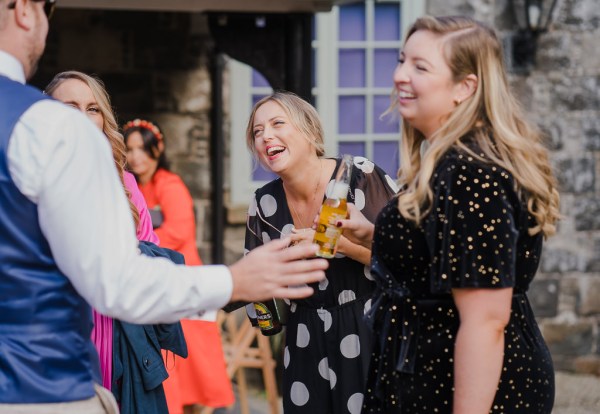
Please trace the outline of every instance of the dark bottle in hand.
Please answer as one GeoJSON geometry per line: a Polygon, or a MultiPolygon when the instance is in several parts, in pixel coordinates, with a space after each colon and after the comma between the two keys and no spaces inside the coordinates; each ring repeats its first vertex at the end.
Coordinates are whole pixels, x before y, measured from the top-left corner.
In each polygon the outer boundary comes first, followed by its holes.
{"type": "Polygon", "coordinates": [[[255,302],[254,306],[256,313],[258,325],[263,335],[268,336],[274,335],[282,331],[282,325],[276,302],[273,298],[271,300],[263,302],[255,302]]]}

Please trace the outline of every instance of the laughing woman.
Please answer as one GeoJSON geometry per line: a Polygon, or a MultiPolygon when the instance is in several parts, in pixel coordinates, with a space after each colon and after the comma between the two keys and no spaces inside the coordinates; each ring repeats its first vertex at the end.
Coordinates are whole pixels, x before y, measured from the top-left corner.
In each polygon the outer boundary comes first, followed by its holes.
{"type": "MultiPolygon", "coordinates": [[[[291,302],[286,334],[286,345],[284,351],[283,402],[285,414],[298,413],[323,414],[355,412],[360,409],[371,346],[371,335],[363,321],[364,312],[369,308],[374,285],[368,270],[370,251],[342,237],[339,243],[336,258],[331,258],[326,280],[315,286],[315,294],[308,299],[291,302]]],[[[312,241],[314,232],[311,228],[313,220],[323,202],[327,187],[340,165],[340,159],[323,157],[323,133],[320,120],[315,109],[296,95],[285,92],[277,92],[260,100],[254,107],[247,128],[247,145],[261,164],[280,177],[257,190],[249,211],[248,224],[245,249],[251,250],[270,240],[291,234],[294,241],[312,241]]],[[[348,197],[369,220],[374,221],[377,213],[394,194],[393,181],[371,162],[361,157],[356,157],[348,197]]]]}
{"type": "Polygon", "coordinates": [[[374,232],[372,270],[377,286],[370,318],[377,339],[371,364],[363,413],[518,414],[551,414],[554,396],[554,375],[551,357],[537,324],[526,294],[540,261],[543,239],[553,234],[559,215],[559,198],[546,149],[542,145],[539,133],[527,122],[509,87],[500,41],[492,29],[467,17],[422,17],[409,29],[394,75],[397,100],[395,106],[403,120],[401,148],[400,194],[381,211],[374,229],[356,216],[340,224],[347,229],[360,229],[360,238],[374,232]]]}

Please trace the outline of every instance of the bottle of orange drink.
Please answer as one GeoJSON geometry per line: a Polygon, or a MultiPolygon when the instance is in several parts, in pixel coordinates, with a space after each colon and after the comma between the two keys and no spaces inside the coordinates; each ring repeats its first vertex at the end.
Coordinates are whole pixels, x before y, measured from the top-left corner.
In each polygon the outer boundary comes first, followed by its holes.
{"type": "Polygon", "coordinates": [[[336,222],[341,219],[345,219],[347,215],[347,197],[349,189],[353,159],[351,155],[344,155],[337,171],[334,183],[328,189],[325,200],[322,206],[313,242],[319,245],[319,250],[316,255],[325,258],[334,258],[337,243],[343,231],[336,226],[336,222]]]}

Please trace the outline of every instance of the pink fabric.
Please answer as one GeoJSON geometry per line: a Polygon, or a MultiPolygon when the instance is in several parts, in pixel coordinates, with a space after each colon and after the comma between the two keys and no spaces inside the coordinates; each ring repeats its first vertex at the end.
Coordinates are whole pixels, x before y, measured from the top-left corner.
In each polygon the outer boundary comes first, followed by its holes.
{"type": "Polygon", "coordinates": [[[92,330],[91,338],[98,352],[101,370],[102,380],[102,386],[107,389],[111,390],[112,370],[112,358],[113,322],[112,318],[100,314],[93,310],[93,318],[94,326],[92,330]]]}
{"type": "MultiPolygon", "coordinates": [[[[113,330],[113,322],[112,318],[102,315],[93,310],[93,317],[94,327],[92,331],[91,338],[98,352],[99,356],[102,378],[102,386],[111,390],[112,374],[112,352],[113,330]]],[[[124,180],[126,188],[129,190],[131,200],[139,212],[140,218],[136,234],[138,240],[152,242],[158,245],[160,240],[153,230],[150,215],[145,201],[138,187],[134,176],[128,172],[124,172],[124,180]]]]}
{"type": "Polygon", "coordinates": [[[130,199],[136,207],[140,215],[140,219],[137,231],[137,238],[141,241],[148,241],[159,245],[159,237],[154,233],[150,216],[145,199],[139,189],[134,175],[126,171],[124,173],[124,179],[125,185],[130,194],[130,199]]]}

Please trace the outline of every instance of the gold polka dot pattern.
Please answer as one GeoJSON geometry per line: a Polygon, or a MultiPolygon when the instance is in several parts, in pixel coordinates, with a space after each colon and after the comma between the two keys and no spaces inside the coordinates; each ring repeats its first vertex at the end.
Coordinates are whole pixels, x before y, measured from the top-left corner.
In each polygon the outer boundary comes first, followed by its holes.
{"type": "Polygon", "coordinates": [[[501,377],[491,413],[550,414],[554,396],[554,376],[551,358],[534,318],[526,293],[537,269],[542,247],[542,235],[530,236],[527,230],[535,224],[524,203],[526,196],[517,190],[512,176],[500,167],[484,163],[467,154],[452,150],[441,159],[431,179],[433,199],[429,214],[419,226],[401,217],[394,199],[383,209],[377,220],[373,247],[372,274],[377,284],[377,290],[367,319],[376,335],[362,413],[451,413],[453,394],[453,363],[454,343],[459,324],[458,313],[450,292],[456,288],[491,288],[512,287],[514,291],[510,321],[505,330],[505,352],[501,377]]]}

